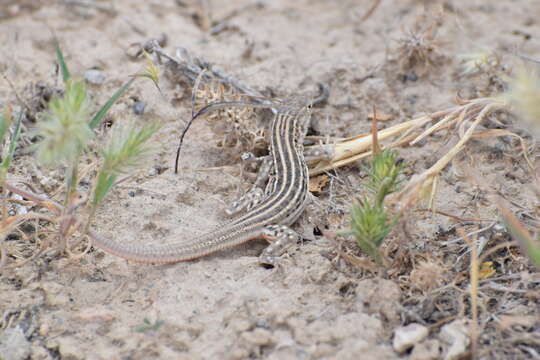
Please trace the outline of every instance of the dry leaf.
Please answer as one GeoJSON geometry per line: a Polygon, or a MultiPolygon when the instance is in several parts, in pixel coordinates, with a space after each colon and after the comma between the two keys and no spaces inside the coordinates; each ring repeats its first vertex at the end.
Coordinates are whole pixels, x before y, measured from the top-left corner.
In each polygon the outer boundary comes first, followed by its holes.
{"type": "Polygon", "coordinates": [[[311,177],[309,181],[309,191],[314,193],[322,191],[323,188],[327,185],[329,181],[329,177],[326,175],[322,175],[315,177],[311,177]]]}
{"type": "Polygon", "coordinates": [[[481,264],[481,267],[479,271],[479,279],[485,279],[492,276],[496,274],[496,270],[493,267],[493,262],[489,261],[481,264]]]}
{"type": "Polygon", "coordinates": [[[438,263],[429,261],[420,261],[411,272],[410,278],[412,286],[422,291],[429,291],[441,286],[444,282],[447,276],[446,269],[438,263]]]}
{"type": "Polygon", "coordinates": [[[509,315],[500,316],[499,326],[503,331],[510,330],[515,327],[519,327],[527,329],[533,328],[538,320],[535,316],[531,316],[509,315]]]}

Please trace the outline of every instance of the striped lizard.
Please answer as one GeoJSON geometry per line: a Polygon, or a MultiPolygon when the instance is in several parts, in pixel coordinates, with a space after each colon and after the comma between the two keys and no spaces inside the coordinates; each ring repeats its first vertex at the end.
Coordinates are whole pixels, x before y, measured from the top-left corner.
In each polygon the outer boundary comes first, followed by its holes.
{"type": "Polygon", "coordinates": [[[310,122],[312,102],[303,97],[297,97],[273,106],[275,113],[271,125],[270,138],[271,174],[263,196],[244,203],[244,204],[228,212],[235,214],[229,221],[219,224],[212,231],[187,241],[171,244],[151,246],[121,243],[98,236],[94,237],[93,245],[109,253],[137,262],[163,264],[191,260],[259,238],[266,239],[270,244],[260,255],[259,262],[263,265],[273,266],[286,249],[299,239],[299,235],[288,227],[301,215],[309,198],[308,183],[308,170],[303,152],[303,142],[310,122]],[[243,214],[238,213],[242,207],[247,211],[243,214]]]}

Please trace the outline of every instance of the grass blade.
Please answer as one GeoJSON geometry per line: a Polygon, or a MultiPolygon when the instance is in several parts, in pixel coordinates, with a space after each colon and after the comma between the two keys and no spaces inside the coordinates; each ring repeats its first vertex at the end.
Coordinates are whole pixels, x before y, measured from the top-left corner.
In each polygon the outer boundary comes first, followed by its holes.
{"type": "Polygon", "coordinates": [[[519,243],[522,249],[526,254],[534,265],[540,269],[540,242],[532,237],[510,210],[499,201],[499,208],[501,212],[501,215],[507,228],[511,234],[519,243]]]}
{"type": "Polygon", "coordinates": [[[3,159],[1,166],[6,172],[9,166],[10,166],[17,143],[20,135],[21,129],[22,117],[23,113],[22,110],[19,114],[17,121],[15,130],[9,147],[7,156],[3,159]]]}
{"type": "Polygon", "coordinates": [[[4,110],[4,111],[0,116],[0,145],[3,144],[3,139],[11,124],[12,119],[11,106],[7,105],[4,110]]]}
{"type": "Polygon", "coordinates": [[[152,146],[147,143],[160,127],[159,123],[149,123],[141,127],[136,127],[134,123],[129,126],[115,125],[111,134],[109,143],[103,152],[103,163],[101,169],[99,170],[94,192],[93,207],[97,206],[105,197],[115,183],[118,175],[130,172],[142,166],[144,162],[152,153],[152,146]]]}
{"type": "Polygon", "coordinates": [[[100,171],[100,173],[98,174],[96,186],[94,193],[93,205],[96,206],[104,199],[107,194],[111,189],[116,181],[117,177],[115,174],[111,174],[100,171]]]}
{"type": "Polygon", "coordinates": [[[94,116],[89,124],[90,129],[95,129],[101,122],[104,117],[108,111],[112,106],[125,92],[131,85],[136,78],[132,78],[112,95],[109,99],[99,110],[94,116]]]}
{"type": "Polygon", "coordinates": [[[60,47],[58,40],[55,37],[54,43],[55,41],[55,51],[57,59],[62,75],[62,77],[65,84],[68,80],[69,80],[71,76],[67,65],[60,47]]]}

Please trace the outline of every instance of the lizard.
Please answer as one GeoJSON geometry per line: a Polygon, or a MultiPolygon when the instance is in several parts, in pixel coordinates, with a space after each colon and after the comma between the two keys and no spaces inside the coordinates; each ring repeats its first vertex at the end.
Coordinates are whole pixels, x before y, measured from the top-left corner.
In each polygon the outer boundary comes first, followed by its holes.
{"type": "Polygon", "coordinates": [[[152,246],[121,243],[106,238],[97,234],[93,236],[93,245],[109,253],[132,261],[157,264],[173,263],[191,260],[256,239],[266,239],[270,244],[259,257],[259,264],[272,267],[289,246],[297,242],[299,235],[288,226],[297,220],[306,206],[309,199],[308,183],[309,179],[307,164],[303,152],[303,142],[309,126],[313,101],[299,95],[282,102],[277,102],[273,105],[274,115],[270,128],[270,142],[269,146],[272,172],[262,197],[257,196],[257,200],[245,202],[227,213],[233,214],[231,219],[216,226],[207,233],[182,242],[152,246]],[[239,213],[243,206],[245,213],[239,213]]]}

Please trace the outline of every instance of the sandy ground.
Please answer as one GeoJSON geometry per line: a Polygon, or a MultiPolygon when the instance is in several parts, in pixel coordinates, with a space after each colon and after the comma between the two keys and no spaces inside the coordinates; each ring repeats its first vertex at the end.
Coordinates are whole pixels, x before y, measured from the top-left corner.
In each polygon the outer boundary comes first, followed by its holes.
{"type": "MultiPolygon", "coordinates": [[[[336,244],[313,229],[346,230],[351,194],[362,194],[363,167],[359,164],[338,170],[295,227],[309,240],[293,248],[276,269],[264,269],[256,261],[265,244],[258,241],[194,261],[164,266],[139,265],[94,249],[81,260],[71,260],[61,253],[49,253],[24,266],[0,274],[0,359],[385,359],[434,359],[448,357],[452,346],[441,330],[448,323],[468,332],[466,323],[454,322],[471,318],[467,293],[468,246],[458,237],[452,217],[412,211],[405,225],[408,231],[391,234],[387,246],[401,252],[401,263],[390,268],[386,279],[340,258],[336,252],[336,244]],[[429,327],[429,336],[401,355],[391,347],[394,329],[415,322],[429,327]]],[[[278,96],[315,92],[319,82],[331,86],[329,102],[314,110],[311,134],[345,137],[368,132],[372,107],[390,117],[380,125],[385,128],[419,114],[450,107],[457,93],[467,98],[494,94],[515,62],[514,52],[540,58],[539,1],[384,1],[363,21],[373,1],[265,1],[256,7],[248,0],[210,1],[211,19],[218,21],[238,8],[223,30],[211,36],[201,28],[198,1],[95,1],[105,7],[114,6],[115,13],[65,4],[69,1],[1,1],[0,6],[0,69],[22,95],[37,83],[62,87],[55,70],[53,30],[58,38],[72,72],[80,78],[87,69],[98,68],[107,76],[103,84],[89,86],[96,107],[145,64],[125,55],[132,43],[167,34],[166,52],[172,54],[180,45],[255,89],[278,96]],[[487,49],[496,51],[501,62],[490,70],[465,77],[459,55],[487,49]],[[403,44],[417,31],[426,45],[424,54],[409,54],[403,44]]],[[[149,81],[138,81],[110,112],[110,122],[136,117],[141,123],[158,119],[163,125],[157,137],[158,153],[138,175],[121,184],[98,211],[94,229],[115,240],[149,244],[171,242],[201,233],[224,218],[223,208],[248,185],[239,175],[238,150],[217,147],[220,138],[204,120],[194,125],[185,143],[179,176],[171,170],[180,133],[190,113],[190,88],[163,75],[161,95],[149,81]],[[132,113],[134,98],[147,104],[143,116],[132,113]]],[[[540,359],[539,294],[534,281],[523,280],[534,271],[518,250],[505,251],[495,263],[496,276],[520,281],[496,283],[513,291],[484,290],[481,297],[479,358],[540,359]],[[528,320],[520,332],[506,332],[499,320],[508,313],[528,320]]],[[[512,143],[498,139],[475,140],[442,174],[436,208],[463,217],[480,217],[497,221],[497,209],[482,190],[462,177],[471,164],[488,185],[527,210],[536,206],[530,174],[512,143]]],[[[400,150],[400,156],[407,161],[407,177],[431,166],[450,146],[441,133],[414,147],[400,150]]],[[[37,190],[52,195],[61,184],[58,174],[39,167],[30,155],[17,155],[12,173],[33,183],[37,190]]],[[[4,79],[0,82],[0,104],[15,101],[14,91],[4,79]]],[[[349,237],[338,240],[358,258],[364,257],[349,237]]],[[[491,229],[482,235],[493,245],[504,240],[491,229]]]]}

